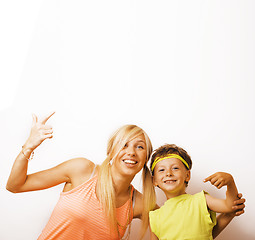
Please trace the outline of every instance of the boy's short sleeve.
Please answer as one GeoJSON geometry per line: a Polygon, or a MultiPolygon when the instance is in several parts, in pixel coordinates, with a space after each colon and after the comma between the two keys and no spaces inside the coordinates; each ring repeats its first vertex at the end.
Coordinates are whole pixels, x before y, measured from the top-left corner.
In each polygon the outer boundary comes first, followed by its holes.
{"type": "Polygon", "coordinates": [[[213,210],[208,209],[206,201],[205,194],[206,194],[210,195],[205,191],[203,191],[198,194],[199,195],[202,197],[202,200],[201,200],[203,204],[204,208],[203,210],[205,211],[203,212],[205,216],[208,215],[210,216],[211,225],[212,223],[214,227],[217,223],[216,212],[212,211],[213,210]]]}
{"type": "Polygon", "coordinates": [[[156,211],[150,211],[149,214],[149,219],[151,231],[156,235],[157,235],[157,228],[158,230],[157,225],[157,219],[156,215],[157,217],[156,211]]]}

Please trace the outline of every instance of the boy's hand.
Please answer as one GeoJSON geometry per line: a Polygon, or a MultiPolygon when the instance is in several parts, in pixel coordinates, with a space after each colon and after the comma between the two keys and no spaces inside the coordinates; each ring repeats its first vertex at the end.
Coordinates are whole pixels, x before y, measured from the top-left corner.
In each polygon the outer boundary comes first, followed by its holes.
{"type": "Polygon", "coordinates": [[[230,185],[234,183],[234,179],[233,179],[232,175],[224,172],[218,172],[210,176],[205,179],[204,178],[204,182],[206,182],[210,181],[212,185],[213,185],[219,189],[224,186],[226,185],[230,185]]]}
{"type": "Polygon", "coordinates": [[[242,194],[240,193],[238,193],[238,199],[234,201],[234,203],[233,207],[232,207],[235,212],[234,211],[235,215],[235,216],[239,216],[244,213],[245,204],[244,204],[246,200],[243,197],[242,199],[242,194]]]}

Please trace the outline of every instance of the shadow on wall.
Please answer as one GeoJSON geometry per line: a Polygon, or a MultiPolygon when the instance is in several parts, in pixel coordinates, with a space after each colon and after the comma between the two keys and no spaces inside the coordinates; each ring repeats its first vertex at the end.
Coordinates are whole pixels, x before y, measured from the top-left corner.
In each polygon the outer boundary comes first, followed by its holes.
{"type": "MultiPolygon", "coordinates": [[[[245,215],[239,217],[235,217],[232,221],[216,239],[219,240],[227,240],[225,239],[238,240],[242,239],[245,240],[254,240],[255,236],[250,235],[244,232],[244,228],[243,230],[239,225],[239,221],[243,221],[242,218],[245,215]]],[[[134,219],[132,222],[131,229],[130,240],[134,240],[139,239],[139,235],[141,227],[141,221],[138,219],[134,219]]],[[[201,188],[201,181],[199,180],[196,181],[193,177],[192,181],[192,185],[189,187],[188,192],[192,194],[198,192],[199,192],[204,188],[201,188]]],[[[163,192],[158,188],[156,188],[157,200],[157,205],[162,206],[166,200],[166,198],[163,192]]],[[[149,240],[150,238],[149,229],[143,239],[144,240],[149,240]]],[[[220,193],[215,190],[216,191],[211,193],[216,197],[222,197],[220,193]]]]}

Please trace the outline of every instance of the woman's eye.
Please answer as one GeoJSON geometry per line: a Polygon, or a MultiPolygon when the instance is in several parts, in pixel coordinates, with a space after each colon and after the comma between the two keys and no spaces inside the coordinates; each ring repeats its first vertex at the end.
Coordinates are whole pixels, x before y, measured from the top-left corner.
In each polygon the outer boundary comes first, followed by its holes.
{"type": "Polygon", "coordinates": [[[138,148],[143,149],[144,149],[144,147],[140,145],[139,144],[138,148]]]}

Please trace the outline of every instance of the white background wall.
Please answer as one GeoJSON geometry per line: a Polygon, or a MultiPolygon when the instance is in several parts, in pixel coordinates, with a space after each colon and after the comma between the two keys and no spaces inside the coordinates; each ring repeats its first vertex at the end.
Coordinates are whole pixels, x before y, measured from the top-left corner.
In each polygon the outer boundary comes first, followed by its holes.
{"type": "MultiPolygon", "coordinates": [[[[175,143],[185,148],[191,154],[194,164],[189,192],[196,192],[204,189],[217,196],[224,197],[225,189],[219,191],[207,184],[201,183],[204,178],[218,170],[233,173],[239,190],[247,198],[246,213],[233,221],[218,239],[240,239],[249,240],[255,238],[254,223],[254,208],[255,196],[253,191],[254,159],[255,84],[254,80],[255,46],[255,3],[251,0],[233,1],[116,1],[59,1],[55,0],[27,1],[12,1],[0,2],[0,59],[1,75],[0,102],[1,106],[0,119],[1,134],[0,135],[1,157],[0,180],[0,240],[31,240],[36,239],[45,225],[58,198],[63,186],[58,186],[47,190],[29,193],[13,194],[6,191],[5,186],[12,164],[28,135],[32,120],[31,114],[35,113],[42,117],[54,109],[56,113],[49,122],[54,128],[54,138],[45,142],[36,150],[34,160],[29,163],[29,173],[51,167],[73,157],[83,156],[97,163],[101,163],[105,157],[107,139],[114,130],[123,124],[134,123],[145,129],[150,137],[155,148],[165,143],[175,143]]],[[[136,239],[136,233],[139,227],[139,221],[135,221],[132,227],[132,239],[136,239]]],[[[136,187],[141,188],[138,177],[134,183],[136,187]]],[[[163,204],[162,194],[159,194],[159,203],[163,204]]]]}

